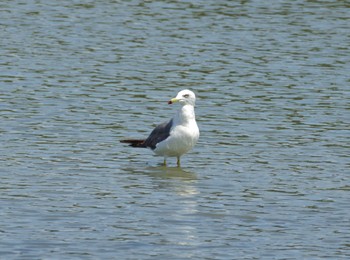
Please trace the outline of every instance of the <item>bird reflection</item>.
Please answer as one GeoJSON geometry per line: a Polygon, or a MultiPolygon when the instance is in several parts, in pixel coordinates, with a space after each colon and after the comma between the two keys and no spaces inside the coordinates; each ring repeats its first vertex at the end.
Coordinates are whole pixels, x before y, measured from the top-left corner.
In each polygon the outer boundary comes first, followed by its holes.
{"type": "Polygon", "coordinates": [[[163,166],[152,167],[148,167],[144,170],[151,176],[154,177],[158,177],[164,179],[174,179],[192,180],[196,180],[197,178],[196,174],[190,171],[182,169],[181,167],[166,167],[162,165],[163,166]]]}
{"type": "MultiPolygon", "coordinates": [[[[147,203],[147,212],[155,212],[153,217],[158,218],[157,225],[153,228],[165,234],[169,243],[181,245],[197,245],[198,241],[198,229],[196,224],[196,220],[200,214],[198,204],[200,191],[198,189],[198,178],[196,173],[180,167],[170,167],[160,166],[152,167],[142,167],[131,169],[124,169],[130,174],[149,176],[148,180],[143,182],[137,187],[147,191],[142,194],[148,194],[147,203]],[[173,227],[176,229],[170,228],[168,227],[173,227]],[[166,233],[170,230],[170,233],[166,233]]],[[[140,178],[137,178],[139,183],[140,178]]]]}

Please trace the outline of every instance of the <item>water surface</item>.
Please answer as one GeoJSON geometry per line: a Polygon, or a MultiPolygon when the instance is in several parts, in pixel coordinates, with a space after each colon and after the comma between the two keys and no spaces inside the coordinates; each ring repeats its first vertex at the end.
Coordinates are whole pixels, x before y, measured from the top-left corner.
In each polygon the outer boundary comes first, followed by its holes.
{"type": "Polygon", "coordinates": [[[350,6],[344,1],[208,1],[136,1],[25,1],[5,1],[1,2],[0,83],[0,169],[1,233],[0,258],[7,259],[322,259],[348,259],[350,255],[349,183],[349,63],[349,28],[350,6]],[[184,87],[194,90],[198,97],[196,111],[201,137],[195,149],[182,158],[182,167],[177,169],[175,159],[169,159],[169,167],[161,167],[162,158],[156,157],[149,150],[133,149],[118,143],[123,138],[143,138],[156,124],[166,121],[175,113],[176,107],[165,103],[184,87]]]}

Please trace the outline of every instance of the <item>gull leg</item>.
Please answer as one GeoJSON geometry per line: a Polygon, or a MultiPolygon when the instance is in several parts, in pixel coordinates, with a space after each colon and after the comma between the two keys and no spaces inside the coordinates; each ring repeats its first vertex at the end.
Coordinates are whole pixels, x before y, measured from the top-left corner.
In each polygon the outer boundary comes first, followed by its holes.
{"type": "Polygon", "coordinates": [[[177,166],[180,167],[180,157],[177,157],[177,166]]]}
{"type": "Polygon", "coordinates": [[[164,157],[163,165],[166,166],[166,157],[164,157]]]}

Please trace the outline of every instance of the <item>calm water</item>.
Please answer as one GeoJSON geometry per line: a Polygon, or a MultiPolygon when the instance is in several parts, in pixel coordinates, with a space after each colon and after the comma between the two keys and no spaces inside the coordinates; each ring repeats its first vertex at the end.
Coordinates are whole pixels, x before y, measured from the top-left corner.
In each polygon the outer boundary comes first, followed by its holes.
{"type": "Polygon", "coordinates": [[[348,259],[350,255],[350,158],[349,154],[350,142],[350,54],[349,41],[350,5],[345,1],[261,1],[257,0],[247,1],[139,1],[50,1],[32,0],[28,1],[1,1],[0,6],[1,21],[0,62],[0,174],[0,259],[348,259]],[[156,157],[148,150],[132,149],[119,143],[119,139],[145,137],[155,125],[166,120],[174,114],[176,107],[165,103],[184,87],[194,90],[198,97],[196,110],[201,137],[196,149],[182,158],[182,168],[176,168],[175,159],[169,160],[169,167],[161,167],[162,158],[156,157]]]}

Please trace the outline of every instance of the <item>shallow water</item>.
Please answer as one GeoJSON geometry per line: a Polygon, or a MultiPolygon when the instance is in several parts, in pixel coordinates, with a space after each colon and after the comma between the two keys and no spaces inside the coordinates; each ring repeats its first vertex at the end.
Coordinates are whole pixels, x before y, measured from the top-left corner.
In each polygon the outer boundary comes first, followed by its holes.
{"type": "Polygon", "coordinates": [[[0,138],[1,178],[0,182],[1,224],[0,258],[5,259],[151,259],[348,259],[350,255],[349,183],[349,95],[349,26],[350,6],[344,1],[275,1],[267,3],[260,1],[93,1],[82,3],[75,1],[5,1],[0,4],[1,9],[0,138]],[[169,167],[161,167],[162,158],[156,157],[148,150],[130,148],[119,143],[122,138],[141,138],[148,135],[152,128],[172,116],[177,107],[165,103],[184,87],[194,90],[198,97],[196,111],[201,137],[194,150],[182,158],[182,167],[177,169],[175,159],[168,159],[169,167]]]}

